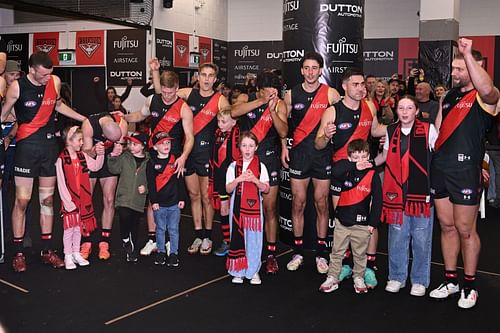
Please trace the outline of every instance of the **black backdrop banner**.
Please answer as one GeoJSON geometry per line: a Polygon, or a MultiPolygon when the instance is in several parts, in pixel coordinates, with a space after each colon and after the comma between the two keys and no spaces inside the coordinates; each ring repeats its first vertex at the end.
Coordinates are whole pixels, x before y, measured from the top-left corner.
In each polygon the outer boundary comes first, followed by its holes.
{"type": "Polygon", "coordinates": [[[17,61],[20,65],[21,68],[26,74],[28,70],[29,46],[29,34],[1,34],[2,38],[5,42],[7,50],[7,59],[17,61]]]}
{"type": "Polygon", "coordinates": [[[451,64],[454,52],[453,41],[419,41],[419,67],[425,70],[425,80],[433,87],[439,84],[445,84],[450,88],[451,78],[451,64]]]}
{"type": "Polygon", "coordinates": [[[285,82],[289,88],[303,81],[300,72],[300,62],[306,52],[315,51],[322,55],[325,62],[323,70],[323,81],[333,87],[340,89],[340,78],[347,67],[357,67],[362,69],[363,63],[364,0],[316,0],[307,2],[298,0],[284,0],[283,13],[283,73],[285,82]]]}
{"type": "Polygon", "coordinates": [[[155,45],[156,57],[158,58],[160,65],[160,71],[167,70],[173,70],[173,33],[174,32],[160,29],[155,29],[155,45]]]}
{"type": "Polygon", "coordinates": [[[219,71],[218,78],[221,82],[228,82],[228,42],[220,40],[213,39],[213,62],[219,67],[219,71]]]}
{"type": "Polygon", "coordinates": [[[390,39],[368,39],[364,40],[363,54],[364,62],[363,66],[365,75],[370,74],[385,80],[389,80],[391,75],[398,72],[398,57],[399,39],[395,38],[390,39]]]}
{"type": "Polygon", "coordinates": [[[146,62],[146,31],[137,29],[127,29],[125,30],[107,30],[107,37],[106,63],[107,75],[107,84],[113,86],[125,86],[128,79],[132,79],[134,86],[144,86],[147,73],[145,70],[146,62]]]}
{"type": "Polygon", "coordinates": [[[494,83],[496,87],[500,87],[500,36],[496,36],[495,39],[495,54],[494,65],[495,63],[494,72],[494,83]]]}

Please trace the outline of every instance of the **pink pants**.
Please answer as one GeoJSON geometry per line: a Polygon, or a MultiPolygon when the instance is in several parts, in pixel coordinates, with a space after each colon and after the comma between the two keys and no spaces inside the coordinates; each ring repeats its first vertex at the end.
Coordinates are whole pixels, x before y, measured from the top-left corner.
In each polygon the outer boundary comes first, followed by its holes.
{"type": "Polygon", "coordinates": [[[64,230],[63,234],[64,254],[67,255],[80,251],[81,236],[80,227],[73,227],[64,230]]]}

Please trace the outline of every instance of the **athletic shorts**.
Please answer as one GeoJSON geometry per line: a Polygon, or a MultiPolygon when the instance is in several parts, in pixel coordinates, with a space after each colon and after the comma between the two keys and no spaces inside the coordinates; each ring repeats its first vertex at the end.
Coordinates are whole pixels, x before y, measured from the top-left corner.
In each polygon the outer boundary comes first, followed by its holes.
{"type": "Polygon", "coordinates": [[[23,140],[17,143],[14,160],[14,176],[33,178],[40,177],[52,177],[56,176],[56,172],[55,163],[59,154],[58,151],[59,149],[55,137],[51,137],[50,139],[44,139],[42,142],[33,140],[31,138],[27,141],[23,140]]]}
{"type": "Polygon", "coordinates": [[[451,202],[455,204],[466,205],[476,205],[479,203],[483,187],[483,181],[480,167],[470,167],[452,171],[439,169],[435,167],[431,167],[431,192],[436,200],[448,197],[451,202]]]}
{"type": "Polygon", "coordinates": [[[207,151],[205,152],[191,153],[186,161],[185,167],[186,169],[185,176],[189,176],[195,174],[201,177],[208,177],[209,173],[209,152],[207,151]]]}
{"type": "Polygon", "coordinates": [[[281,165],[279,155],[279,153],[275,152],[266,156],[266,151],[263,151],[259,158],[260,162],[266,166],[269,176],[269,186],[279,186],[281,165]]]}
{"type": "Polygon", "coordinates": [[[342,181],[334,177],[333,174],[332,174],[330,186],[330,195],[335,196],[340,196],[341,191],[342,181]]]}
{"type": "Polygon", "coordinates": [[[90,172],[90,178],[94,178],[98,179],[112,177],[118,176],[116,174],[112,174],[109,170],[108,165],[108,155],[106,152],[105,157],[105,159],[102,168],[95,172],[90,172]]]}
{"type": "Polygon", "coordinates": [[[289,155],[290,160],[289,163],[289,170],[290,178],[299,179],[314,178],[323,180],[330,179],[331,175],[331,166],[330,162],[331,156],[331,151],[327,149],[320,151],[315,150],[312,146],[309,151],[299,148],[291,148],[289,155]]]}

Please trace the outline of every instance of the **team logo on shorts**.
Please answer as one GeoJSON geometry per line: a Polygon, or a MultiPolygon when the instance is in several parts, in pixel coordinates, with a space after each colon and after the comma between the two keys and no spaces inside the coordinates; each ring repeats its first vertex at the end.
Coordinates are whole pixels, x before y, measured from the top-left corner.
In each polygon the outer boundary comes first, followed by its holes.
{"type": "Polygon", "coordinates": [[[248,118],[253,119],[257,118],[256,117],[256,114],[252,112],[250,112],[247,114],[248,118]]]}
{"type": "Polygon", "coordinates": [[[37,104],[37,102],[35,101],[26,101],[24,104],[25,107],[31,108],[36,106],[37,104]]]}
{"type": "Polygon", "coordinates": [[[299,110],[301,110],[305,108],[305,105],[301,103],[297,103],[294,105],[294,109],[299,110]]]}
{"type": "Polygon", "coordinates": [[[273,171],[272,173],[271,171],[271,177],[277,177],[278,173],[277,171],[273,171]]]}
{"type": "Polygon", "coordinates": [[[337,128],[341,130],[346,130],[351,128],[352,126],[352,124],[350,123],[342,123],[338,125],[337,128]]]}
{"type": "Polygon", "coordinates": [[[462,188],[461,193],[465,195],[469,195],[473,193],[473,190],[471,189],[465,188],[467,189],[463,189],[462,188]]]}
{"type": "Polygon", "coordinates": [[[330,171],[332,167],[330,166],[332,165],[327,165],[325,168],[325,170],[330,171]]]}
{"type": "Polygon", "coordinates": [[[387,192],[386,195],[389,200],[392,201],[398,197],[398,194],[393,192],[387,192]]]}
{"type": "Polygon", "coordinates": [[[345,181],[344,184],[346,187],[352,187],[353,186],[352,182],[348,181],[345,181]]]}

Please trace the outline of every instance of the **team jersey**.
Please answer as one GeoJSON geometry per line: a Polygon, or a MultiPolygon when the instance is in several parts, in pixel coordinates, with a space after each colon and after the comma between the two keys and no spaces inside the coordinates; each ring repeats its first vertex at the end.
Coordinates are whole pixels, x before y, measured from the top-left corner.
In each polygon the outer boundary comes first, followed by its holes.
{"type": "Polygon", "coordinates": [[[208,153],[210,152],[210,147],[217,125],[218,102],[220,95],[218,92],[206,97],[201,96],[198,89],[192,89],[192,90],[187,100],[187,103],[193,112],[193,129],[195,137],[195,142],[191,154],[195,154],[199,152],[208,153]],[[205,108],[211,102],[212,107],[205,108]],[[211,101],[213,97],[215,100],[211,101]]]}
{"type": "Polygon", "coordinates": [[[151,123],[150,136],[152,136],[156,133],[162,131],[168,132],[173,139],[171,143],[171,152],[177,157],[181,154],[184,135],[184,130],[182,124],[181,112],[184,101],[178,97],[174,103],[168,105],[164,103],[160,95],[154,95],[151,100],[150,108],[151,118],[151,123]]]}

